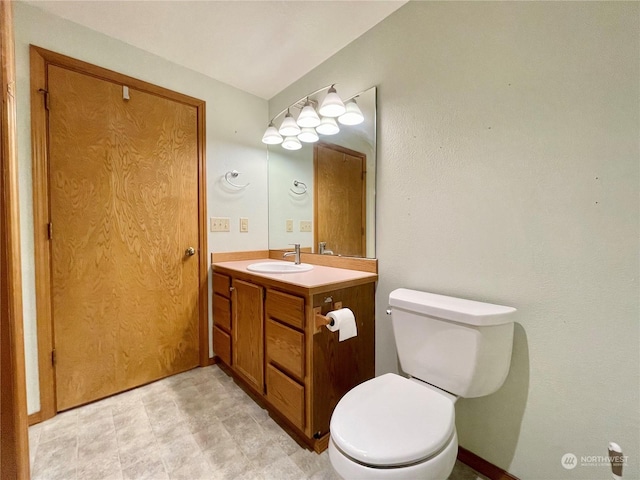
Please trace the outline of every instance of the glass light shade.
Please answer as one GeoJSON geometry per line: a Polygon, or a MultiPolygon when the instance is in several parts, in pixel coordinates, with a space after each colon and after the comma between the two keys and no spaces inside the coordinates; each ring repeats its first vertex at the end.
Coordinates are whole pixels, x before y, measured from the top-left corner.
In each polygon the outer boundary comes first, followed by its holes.
{"type": "Polygon", "coordinates": [[[308,127],[303,127],[301,133],[296,137],[302,142],[309,143],[313,143],[319,141],[319,137],[314,128],[308,127]]]}
{"type": "Polygon", "coordinates": [[[282,147],[288,150],[298,150],[302,148],[302,145],[296,136],[291,136],[285,138],[282,144],[282,147]]]}
{"type": "Polygon", "coordinates": [[[333,86],[328,90],[327,94],[323,100],[318,112],[320,115],[328,117],[337,117],[345,113],[346,109],[344,104],[338,95],[334,87],[333,86]]]}
{"type": "Polygon", "coordinates": [[[275,145],[282,143],[283,137],[279,133],[271,121],[263,136],[262,141],[264,144],[275,145]]]}
{"type": "Polygon", "coordinates": [[[302,131],[288,110],[287,113],[279,129],[280,134],[285,137],[294,137],[302,131]]]}
{"type": "Polygon", "coordinates": [[[337,134],[340,130],[335,118],[329,117],[322,117],[320,126],[316,127],[316,131],[320,134],[325,135],[332,135],[337,134]]]}
{"type": "Polygon", "coordinates": [[[338,120],[341,124],[346,125],[358,125],[364,121],[364,117],[354,98],[345,104],[346,111],[343,115],[339,116],[338,120]]]}
{"type": "Polygon", "coordinates": [[[297,120],[297,124],[301,127],[309,127],[313,128],[319,125],[321,121],[312,104],[307,100],[304,105],[299,115],[297,120]]]}

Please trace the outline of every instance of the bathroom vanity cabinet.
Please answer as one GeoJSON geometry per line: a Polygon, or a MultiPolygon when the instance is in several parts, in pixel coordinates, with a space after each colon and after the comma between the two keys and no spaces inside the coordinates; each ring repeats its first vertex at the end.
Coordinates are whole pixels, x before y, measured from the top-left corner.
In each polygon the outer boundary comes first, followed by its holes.
{"type": "Polygon", "coordinates": [[[377,275],[335,268],[315,266],[315,275],[295,275],[295,282],[283,280],[286,275],[258,275],[247,271],[245,267],[251,262],[236,261],[213,264],[213,304],[214,322],[213,333],[214,351],[230,373],[292,434],[319,453],[327,448],[330,418],[337,403],[348,390],[374,376],[375,301],[374,296],[377,275]],[[340,303],[355,313],[358,335],[339,343],[338,338],[339,332],[330,332],[316,313],[326,314],[340,303]]]}

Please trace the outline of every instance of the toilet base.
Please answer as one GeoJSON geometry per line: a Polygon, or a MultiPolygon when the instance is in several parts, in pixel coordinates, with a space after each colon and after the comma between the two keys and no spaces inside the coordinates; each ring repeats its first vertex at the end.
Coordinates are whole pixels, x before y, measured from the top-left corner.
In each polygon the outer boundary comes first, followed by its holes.
{"type": "Polygon", "coordinates": [[[329,442],[329,458],[334,469],[344,480],[446,480],[452,471],[457,457],[458,445],[457,434],[454,429],[454,434],[451,440],[439,454],[423,462],[409,466],[393,468],[378,468],[366,466],[356,462],[347,457],[337,448],[331,438],[329,442]]]}

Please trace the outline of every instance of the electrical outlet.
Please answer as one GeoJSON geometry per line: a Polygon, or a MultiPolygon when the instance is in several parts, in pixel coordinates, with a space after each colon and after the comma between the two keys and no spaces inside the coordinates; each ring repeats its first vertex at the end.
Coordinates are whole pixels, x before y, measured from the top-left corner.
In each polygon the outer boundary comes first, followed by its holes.
{"type": "Polygon", "coordinates": [[[210,232],[229,232],[230,228],[229,217],[212,217],[210,220],[210,232]]]}
{"type": "Polygon", "coordinates": [[[287,219],[286,222],[286,232],[290,233],[293,232],[293,220],[291,219],[287,219]]]}
{"type": "Polygon", "coordinates": [[[248,232],[249,228],[248,223],[248,218],[244,217],[240,217],[240,232],[248,232]]]}
{"type": "Polygon", "coordinates": [[[311,232],[312,230],[311,221],[300,221],[300,232],[311,232]]]}

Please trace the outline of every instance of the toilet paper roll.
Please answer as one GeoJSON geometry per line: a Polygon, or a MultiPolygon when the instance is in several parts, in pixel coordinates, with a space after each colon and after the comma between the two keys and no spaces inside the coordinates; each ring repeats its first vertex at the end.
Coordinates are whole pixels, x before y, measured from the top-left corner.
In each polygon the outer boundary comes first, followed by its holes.
{"type": "Polygon", "coordinates": [[[332,311],[327,314],[327,317],[332,320],[333,325],[327,323],[327,327],[331,332],[339,331],[339,341],[341,342],[347,339],[357,336],[357,328],[354,313],[348,308],[343,308],[338,310],[332,311]]]}

